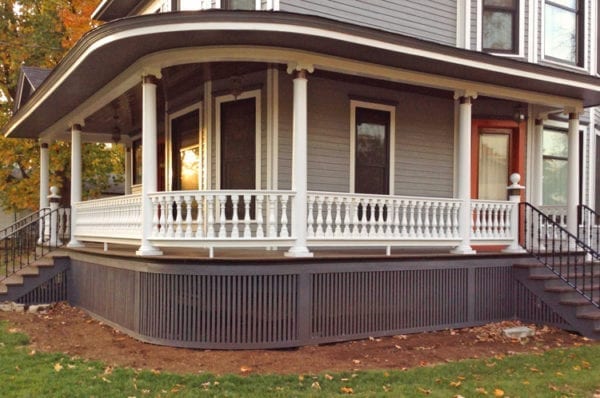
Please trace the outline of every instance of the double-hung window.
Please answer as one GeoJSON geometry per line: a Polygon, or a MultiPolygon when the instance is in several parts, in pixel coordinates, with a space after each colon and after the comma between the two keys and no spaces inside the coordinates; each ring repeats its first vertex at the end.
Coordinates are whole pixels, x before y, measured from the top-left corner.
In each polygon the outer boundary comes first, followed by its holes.
{"type": "Polygon", "coordinates": [[[557,130],[550,130],[546,129],[543,133],[543,205],[565,205],[567,200],[568,151],[568,136],[566,132],[557,130]]]}
{"type": "Polygon", "coordinates": [[[518,53],[519,33],[519,0],[483,0],[482,7],[482,50],[487,52],[510,53],[514,54],[518,53]]]}
{"type": "Polygon", "coordinates": [[[580,67],[583,63],[583,52],[584,8],[582,0],[545,0],[544,7],[544,55],[546,59],[556,60],[562,62],[566,62],[580,67]]]}

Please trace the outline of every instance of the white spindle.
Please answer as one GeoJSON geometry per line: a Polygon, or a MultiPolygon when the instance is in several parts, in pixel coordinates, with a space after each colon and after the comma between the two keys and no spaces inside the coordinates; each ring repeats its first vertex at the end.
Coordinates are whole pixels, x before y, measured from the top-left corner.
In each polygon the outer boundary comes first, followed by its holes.
{"type": "Polygon", "coordinates": [[[174,199],[172,195],[167,196],[167,203],[166,207],[167,211],[167,229],[166,236],[170,238],[174,237],[174,228],[173,209],[173,205],[174,199]]]}
{"type": "Polygon", "coordinates": [[[215,221],[215,206],[214,199],[215,199],[213,195],[210,194],[206,196],[207,216],[207,238],[215,238],[215,227],[214,229],[215,221]]]}
{"type": "Polygon", "coordinates": [[[160,216],[159,218],[160,210],[160,198],[154,197],[152,199],[153,211],[153,215],[152,226],[153,224],[152,232],[152,236],[155,237],[159,236],[159,232],[160,216]]]}
{"type": "Polygon", "coordinates": [[[256,228],[256,238],[263,238],[264,234],[263,223],[264,223],[263,216],[263,207],[264,195],[260,194],[255,196],[256,207],[255,212],[256,212],[255,217],[257,225],[256,228]]]}
{"type": "Polygon", "coordinates": [[[219,228],[218,237],[221,238],[225,238],[227,237],[226,226],[226,216],[225,212],[226,204],[226,196],[224,195],[219,195],[218,198],[218,206],[219,210],[218,214],[219,224],[219,228]]]}
{"type": "Polygon", "coordinates": [[[431,237],[431,233],[430,229],[431,225],[430,218],[430,214],[431,202],[429,201],[425,201],[424,204],[424,208],[423,215],[424,213],[423,230],[424,231],[423,235],[426,239],[427,238],[431,237]]]}
{"type": "Polygon", "coordinates": [[[344,213],[343,230],[343,238],[349,238],[352,234],[352,230],[351,226],[352,220],[352,198],[343,198],[343,209],[344,213]]]}
{"type": "Polygon", "coordinates": [[[407,209],[408,205],[406,200],[402,199],[401,202],[402,219],[401,220],[401,236],[406,237],[408,234],[408,228],[407,209]]]}
{"type": "Polygon", "coordinates": [[[341,238],[343,235],[343,231],[341,223],[341,218],[342,200],[344,200],[340,197],[335,197],[334,203],[335,211],[335,216],[334,225],[335,223],[334,232],[334,237],[337,238],[341,238]]]}
{"type": "Polygon", "coordinates": [[[281,226],[280,237],[284,238],[288,238],[289,237],[289,233],[287,225],[288,223],[287,209],[289,197],[290,196],[286,194],[282,194],[284,195],[281,195],[281,226]]]}
{"type": "Polygon", "coordinates": [[[414,237],[416,236],[415,223],[415,211],[414,202],[416,201],[408,201],[409,221],[409,226],[408,233],[410,237],[414,237]]]}
{"type": "Polygon", "coordinates": [[[315,204],[316,200],[314,199],[316,199],[314,195],[309,195],[307,199],[308,205],[307,226],[307,238],[311,238],[315,237],[314,222],[314,212],[313,208],[315,204]]]}
{"type": "Polygon", "coordinates": [[[238,210],[239,196],[234,194],[235,195],[230,195],[232,203],[232,217],[231,221],[232,225],[230,237],[233,238],[239,238],[239,230],[238,223],[239,225],[238,210]]]}
{"type": "Polygon", "coordinates": [[[269,194],[267,197],[268,203],[267,201],[268,209],[268,228],[267,233],[268,237],[277,237],[277,204],[278,194],[269,194]]]}
{"type": "Polygon", "coordinates": [[[197,218],[196,223],[197,227],[196,228],[196,238],[204,238],[204,224],[203,217],[204,205],[203,207],[204,197],[201,195],[196,194],[195,197],[197,205],[197,218]]]}
{"type": "Polygon", "coordinates": [[[326,237],[331,238],[333,235],[333,230],[332,226],[333,222],[332,212],[333,200],[333,196],[329,196],[325,198],[326,206],[326,211],[325,224],[326,222],[325,235],[326,237]]]}
{"type": "Polygon", "coordinates": [[[182,205],[183,197],[180,195],[176,195],[174,199],[175,199],[176,212],[175,229],[175,237],[180,238],[184,237],[183,232],[183,227],[182,229],[183,222],[182,205]]]}
{"type": "Polygon", "coordinates": [[[193,196],[187,194],[184,198],[186,211],[185,224],[185,237],[189,239],[193,236],[192,223],[192,208],[193,196]]]}
{"type": "Polygon", "coordinates": [[[323,196],[317,196],[316,202],[317,204],[317,209],[316,230],[316,237],[319,238],[323,238],[324,236],[323,221],[324,223],[322,211],[324,200],[323,196]]]}
{"type": "MultiPolygon", "coordinates": [[[[244,208],[244,229],[243,236],[246,240],[247,239],[251,238],[251,216],[250,212],[251,204],[251,195],[247,194],[243,194],[244,208]]],[[[256,210],[256,205],[255,208],[256,210]]]]}

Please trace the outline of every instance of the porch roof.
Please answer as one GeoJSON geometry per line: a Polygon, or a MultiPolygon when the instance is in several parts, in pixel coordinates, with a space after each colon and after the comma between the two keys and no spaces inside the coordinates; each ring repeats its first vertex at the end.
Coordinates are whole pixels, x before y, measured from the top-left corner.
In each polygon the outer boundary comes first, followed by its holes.
{"type": "MultiPolygon", "coordinates": [[[[0,131],[5,136],[34,138],[45,132],[66,130],[70,124],[82,122],[69,119],[72,112],[142,58],[168,50],[204,47],[215,48],[234,45],[300,51],[304,53],[354,61],[421,74],[452,79],[457,85],[464,81],[465,91],[476,83],[562,98],[587,107],[600,105],[600,79],[589,75],[442,45],[392,33],[313,16],[280,12],[206,10],[195,12],[178,12],[131,17],[107,23],[85,35],[65,57],[33,95],[0,131]]],[[[444,87],[433,82],[430,86],[450,90],[456,87],[444,87]]],[[[161,59],[160,67],[169,66],[169,60],[161,59]]],[[[251,61],[271,61],[258,59],[247,59],[251,61]]],[[[282,59],[278,62],[298,61],[282,59]]],[[[196,62],[204,62],[200,56],[196,62]]]]}

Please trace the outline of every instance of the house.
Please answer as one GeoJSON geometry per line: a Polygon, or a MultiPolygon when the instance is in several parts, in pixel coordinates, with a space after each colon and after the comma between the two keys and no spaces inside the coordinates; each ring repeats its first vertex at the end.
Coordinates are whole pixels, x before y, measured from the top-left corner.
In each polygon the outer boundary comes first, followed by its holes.
{"type": "MultiPolygon", "coordinates": [[[[441,0],[434,2],[345,0],[340,2],[269,0],[174,1],[104,0],[93,15],[107,23],[84,36],[1,131],[8,137],[39,138],[43,155],[50,140],[68,140],[72,143],[71,234],[65,258],[69,301],[144,341],[181,346],[212,348],[284,347],[396,333],[473,325],[509,318],[559,325],[596,338],[600,332],[599,275],[593,261],[599,257],[590,233],[595,230],[593,208],[597,208],[596,107],[600,105],[600,86],[597,42],[598,8],[595,1],[507,0],[441,0]],[[81,202],[81,142],[85,140],[104,142],[119,140],[127,145],[125,195],[81,202]]],[[[42,182],[47,181],[48,167],[42,161],[42,182]]]]}

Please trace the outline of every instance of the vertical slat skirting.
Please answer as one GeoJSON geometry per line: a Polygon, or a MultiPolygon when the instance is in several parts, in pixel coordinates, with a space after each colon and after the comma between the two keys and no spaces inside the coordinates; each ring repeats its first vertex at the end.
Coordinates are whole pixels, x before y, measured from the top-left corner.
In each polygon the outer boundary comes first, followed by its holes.
{"type": "Polygon", "coordinates": [[[149,273],[141,272],[140,283],[143,299],[140,303],[140,334],[150,338],[181,345],[212,344],[223,347],[239,348],[245,345],[265,345],[271,343],[295,341],[298,337],[296,320],[297,298],[297,275],[180,275],[149,273]]]}
{"type": "Polygon", "coordinates": [[[515,281],[515,298],[516,316],[520,319],[526,322],[530,322],[540,324],[547,324],[559,327],[568,327],[569,325],[562,317],[558,315],[538,297],[534,294],[524,285],[519,281],[515,281]]]}
{"type": "Polygon", "coordinates": [[[16,302],[28,305],[52,303],[67,300],[67,279],[66,272],[64,271],[54,276],[31,291],[17,299],[16,302]]]}
{"type": "Polygon", "coordinates": [[[514,286],[515,282],[513,277],[512,268],[506,267],[492,267],[488,268],[477,268],[474,270],[475,274],[475,284],[474,282],[475,296],[473,301],[474,307],[474,321],[485,322],[508,319],[514,316],[515,312],[513,299],[514,295],[514,286]]]}

